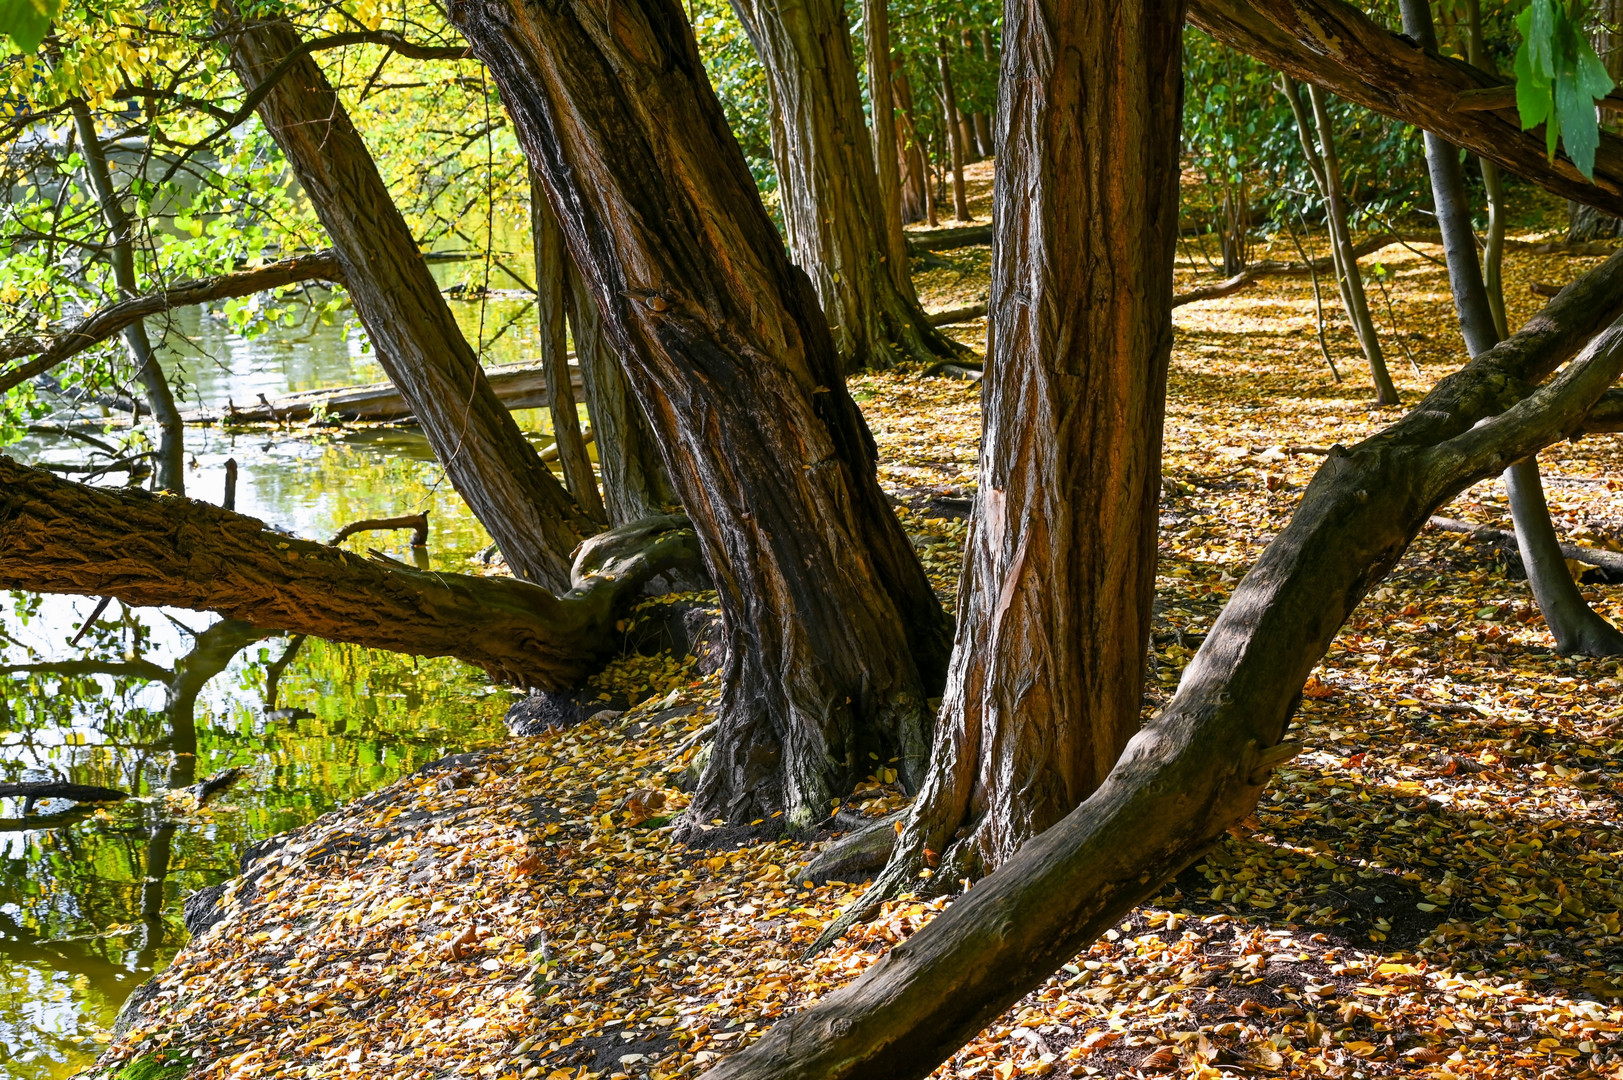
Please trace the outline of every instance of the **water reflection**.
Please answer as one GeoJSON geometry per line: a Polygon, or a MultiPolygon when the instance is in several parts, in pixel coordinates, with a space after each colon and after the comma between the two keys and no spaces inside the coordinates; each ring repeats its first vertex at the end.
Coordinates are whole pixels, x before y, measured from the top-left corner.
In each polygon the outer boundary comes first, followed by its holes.
{"type": "MultiPolygon", "coordinates": [[[[57,779],[130,791],[132,799],[98,808],[43,802],[25,819],[20,799],[0,800],[0,1074],[25,1080],[65,1077],[95,1057],[101,1037],[128,992],[171,959],[185,939],[180,907],[186,894],[232,875],[240,850],[261,837],[292,828],[439,755],[496,740],[507,696],[480,673],[450,660],[422,660],[314,640],[295,643],[275,630],[187,611],[111,608],[71,647],[96,599],[0,592],[0,782],[57,779]],[[185,790],[233,766],[245,769],[240,782],[201,807],[185,790]]],[[[221,499],[226,458],[240,462],[237,508],[297,534],[325,539],[351,520],[428,511],[431,525],[430,549],[409,549],[409,533],[366,533],[348,543],[445,570],[464,570],[489,539],[447,485],[419,436],[402,429],[308,439],[281,432],[231,435],[207,429],[188,433],[189,488],[195,497],[221,499]]],[[[84,447],[42,434],[16,450],[25,460],[81,460],[84,447]]]]}

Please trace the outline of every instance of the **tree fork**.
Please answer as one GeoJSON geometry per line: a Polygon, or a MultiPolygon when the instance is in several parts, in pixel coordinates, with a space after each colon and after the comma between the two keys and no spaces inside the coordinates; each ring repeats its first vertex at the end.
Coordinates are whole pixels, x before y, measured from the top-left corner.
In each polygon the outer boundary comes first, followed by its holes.
{"type": "Polygon", "coordinates": [[[703,1074],[703,1080],[827,1080],[924,1077],[992,1019],[1047,978],[1253,810],[1273,769],[1300,748],[1282,739],[1307,677],[1351,611],[1402,555],[1433,509],[1514,461],[1582,428],[1588,410],[1623,370],[1623,324],[1589,338],[1623,313],[1623,256],[1616,256],[1569,287],[1515,336],[1445,379],[1411,413],[1378,435],[1328,458],[1312,480],[1294,516],[1242,580],[1184,674],[1175,698],[1136,735],[1100,789],[854,981],[773,1025],[762,1038],[703,1074]],[[1588,341],[1584,354],[1545,386],[1525,391],[1588,341]]]}
{"type": "Polygon", "coordinates": [[[460,658],[517,685],[559,690],[575,685],[621,643],[614,623],[644,583],[663,571],[693,564],[697,557],[696,539],[681,518],[654,519],[587,540],[572,572],[572,588],[560,598],[533,584],[507,578],[424,572],[271,531],[255,519],[192,499],[76,484],[0,456],[0,588],[115,597],[130,605],[182,607],[215,612],[258,625],[403,653],[460,658]]]}

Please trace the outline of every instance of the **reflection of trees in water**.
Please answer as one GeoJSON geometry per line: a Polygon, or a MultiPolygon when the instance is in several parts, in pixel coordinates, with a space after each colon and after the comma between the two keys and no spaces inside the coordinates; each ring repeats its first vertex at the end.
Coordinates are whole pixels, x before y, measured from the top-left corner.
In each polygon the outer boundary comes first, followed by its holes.
{"type": "MultiPolygon", "coordinates": [[[[30,898],[28,923],[0,910],[0,958],[84,978],[114,1005],[150,974],[164,945],[179,943],[163,914],[178,825],[162,799],[142,803],[139,821],[86,830],[71,829],[97,811],[85,805],[59,813],[0,819],[0,834],[26,832],[38,838],[0,861],[0,896],[30,898]],[[114,929],[133,915],[136,921],[127,931],[114,929]],[[96,929],[92,934],[72,932],[87,925],[96,929]]],[[[137,681],[162,687],[165,701],[160,711],[105,709],[102,731],[114,741],[97,747],[133,752],[127,784],[136,795],[156,756],[167,756],[160,789],[176,791],[196,783],[198,743],[195,711],[200,693],[243,649],[276,633],[236,620],[224,620],[192,635],[192,647],[168,669],[146,659],[49,661],[0,666],[0,675],[29,675],[77,681],[110,675],[123,698],[137,681]]],[[[34,694],[61,726],[72,727],[82,701],[100,690],[80,685],[80,693],[34,694]]],[[[6,728],[26,736],[33,734],[0,696],[6,728]]],[[[32,678],[29,690],[44,690],[32,678]]]]}
{"type": "Polygon", "coordinates": [[[5,739],[0,781],[55,768],[63,779],[117,788],[142,796],[189,787],[226,764],[255,763],[252,793],[239,793],[231,812],[206,819],[187,815],[162,799],[139,798],[101,810],[86,805],[55,813],[0,819],[0,905],[13,913],[0,925],[0,1074],[11,1068],[6,1045],[18,1033],[33,1050],[85,1052],[53,1035],[41,1009],[73,1008],[88,1026],[106,1022],[134,986],[168,961],[184,938],[177,915],[182,893],[234,874],[233,847],[303,824],[344,798],[372,789],[442,754],[500,736],[504,696],[479,706],[488,679],[451,661],[427,661],[320,641],[268,642],[269,632],[226,621],[186,635],[178,661],[165,661],[151,630],[165,615],[123,610],[86,633],[87,656],[56,660],[6,636],[41,613],[32,595],[12,593],[16,600],[0,628],[0,644],[27,664],[0,665],[0,733],[5,739]],[[71,1001],[52,1007],[33,996],[71,991],[71,1001]],[[227,688],[205,688],[236,659],[227,688]]]}

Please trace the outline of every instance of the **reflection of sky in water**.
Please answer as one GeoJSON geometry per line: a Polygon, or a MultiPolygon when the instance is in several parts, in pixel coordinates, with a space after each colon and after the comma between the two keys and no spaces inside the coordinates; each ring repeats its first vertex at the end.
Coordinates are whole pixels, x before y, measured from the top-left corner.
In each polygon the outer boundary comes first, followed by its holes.
{"type": "MultiPolygon", "coordinates": [[[[233,874],[240,850],[258,838],[294,827],[437,756],[500,737],[499,717],[509,699],[478,672],[450,660],[421,660],[313,641],[301,648],[280,683],[275,713],[265,707],[267,667],[288,647],[284,637],[247,643],[200,689],[190,717],[166,711],[166,687],[122,673],[0,673],[0,781],[54,778],[121,788],[141,797],[98,812],[49,817],[65,804],[40,804],[46,820],[21,821],[21,799],[0,799],[0,1076],[29,1080],[65,1078],[91,1060],[122,999],[183,943],[179,905],[192,890],[233,874]],[[203,812],[176,809],[163,794],[236,764],[249,768],[247,776],[203,812]]],[[[429,511],[430,557],[436,569],[458,571],[490,541],[443,478],[420,434],[400,427],[302,438],[284,431],[236,432],[196,427],[187,432],[189,496],[219,502],[227,457],[238,461],[237,510],[299,535],[324,540],[350,520],[429,511]]],[[[110,607],[76,649],[67,645],[97,599],[0,592],[0,665],[80,661],[168,668],[202,642],[235,637],[209,613],[110,607]]],[[[379,379],[377,365],[340,326],[283,329],[248,342],[226,331],[220,320],[193,312],[188,332],[209,355],[186,360],[189,406],[379,379]]],[[[26,462],[81,463],[86,447],[70,440],[33,435],[4,451],[26,462]]],[[[367,533],[347,545],[409,561],[409,532],[367,533]]],[[[498,343],[494,359],[522,359],[532,338],[512,330],[498,343]]],[[[501,322],[487,311],[487,339],[501,322]]],[[[532,413],[519,415],[526,428],[539,429],[532,413]]],[[[464,322],[474,305],[457,305],[464,322]]]]}

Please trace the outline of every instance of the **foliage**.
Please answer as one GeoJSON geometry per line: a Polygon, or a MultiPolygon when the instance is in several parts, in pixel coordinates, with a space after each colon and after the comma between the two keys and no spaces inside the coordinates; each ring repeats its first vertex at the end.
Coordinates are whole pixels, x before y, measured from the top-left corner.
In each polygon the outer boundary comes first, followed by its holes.
{"type": "Polygon", "coordinates": [[[1615,85],[1596,53],[1584,28],[1585,0],[1534,0],[1516,19],[1523,40],[1515,56],[1517,103],[1523,130],[1545,123],[1548,156],[1553,161],[1559,141],[1578,170],[1592,181],[1595,152],[1599,144],[1599,122],[1594,103],[1608,94],[1615,85]]]}
{"type": "Polygon", "coordinates": [[[24,53],[32,53],[37,49],[49,30],[51,20],[56,13],[57,5],[47,0],[0,0],[0,33],[10,38],[17,48],[24,53]]]}

